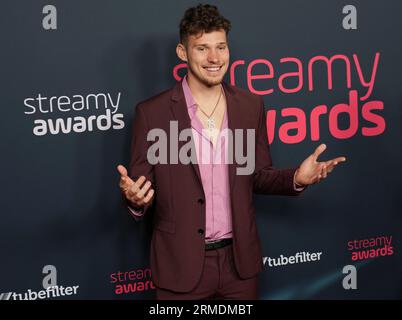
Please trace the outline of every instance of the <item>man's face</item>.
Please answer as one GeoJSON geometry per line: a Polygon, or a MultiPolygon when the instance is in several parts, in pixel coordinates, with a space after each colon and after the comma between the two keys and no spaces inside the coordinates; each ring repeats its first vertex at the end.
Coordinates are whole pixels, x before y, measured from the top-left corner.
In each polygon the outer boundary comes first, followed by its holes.
{"type": "Polygon", "coordinates": [[[193,76],[197,80],[207,86],[213,86],[221,83],[229,65],[229,50],[227,42],[226,32],[222,29],[222,30],[205,33],[195,36],[189,36],[186,47],[183,46],[179,57],[187,62],[189,76],[193,76]]]}

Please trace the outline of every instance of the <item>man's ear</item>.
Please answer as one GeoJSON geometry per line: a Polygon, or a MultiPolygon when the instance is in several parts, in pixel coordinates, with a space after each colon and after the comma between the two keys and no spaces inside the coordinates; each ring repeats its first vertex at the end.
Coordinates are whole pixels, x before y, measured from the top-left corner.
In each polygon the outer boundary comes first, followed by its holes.
{"type": "Polygon", "coordinates": [[[181,43],[179,43],[176,48],[176,51],[177,55],[182,61],[187,62],[187,54],[185,46],[181,43]]]}

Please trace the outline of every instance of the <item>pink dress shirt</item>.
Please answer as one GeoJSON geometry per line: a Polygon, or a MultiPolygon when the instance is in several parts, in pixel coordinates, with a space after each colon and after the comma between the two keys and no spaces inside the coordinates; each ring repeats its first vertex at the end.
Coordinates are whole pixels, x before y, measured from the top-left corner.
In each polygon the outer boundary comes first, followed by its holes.
{"type": "Polygon", "coordinates": [[[186,76],[183,80],[182,84],[192,128],[193,135],[197,156],[197,160],[205,196],[206,212],[206,229],[205,236],[207,242],[232,237],[232,226],[228,166],[225,162],[225,154],[227,146],[225,135],[222,135],[222,131],[228,128],[228,123],[227,112],[225,111],[220,133],[217,140],[217,145],[215,149],[207,134],[200,120],[196,115],[197,105],[192,95],[188,85],[186,76]]]}

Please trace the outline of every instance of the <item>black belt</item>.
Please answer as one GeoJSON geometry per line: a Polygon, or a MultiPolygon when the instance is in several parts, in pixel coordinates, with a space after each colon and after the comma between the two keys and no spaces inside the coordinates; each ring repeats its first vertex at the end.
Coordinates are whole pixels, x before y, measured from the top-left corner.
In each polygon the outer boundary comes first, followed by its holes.
{"type": "Polygon", "coordinates": [[[211,242],[206,243],[205,246],[205,251],[212,250],[224,247],[228,245],[232,244],[232,238],[225,238],[223,239],[211,242]]]}

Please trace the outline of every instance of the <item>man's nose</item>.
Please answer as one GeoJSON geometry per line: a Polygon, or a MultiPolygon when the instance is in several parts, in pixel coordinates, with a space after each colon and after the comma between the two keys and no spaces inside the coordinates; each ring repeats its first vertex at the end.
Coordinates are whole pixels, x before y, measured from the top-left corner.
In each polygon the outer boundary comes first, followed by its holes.
{"type": "Polygon", "coordinates": [[[209,51],[208,57],[208,61],[213,62],[217,62],[218,60],[218,54],[216,50],[213,49],[209,51]]]}

